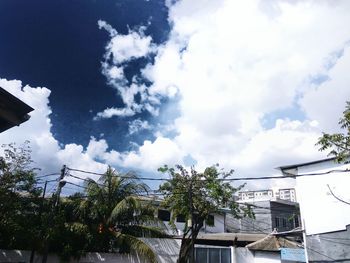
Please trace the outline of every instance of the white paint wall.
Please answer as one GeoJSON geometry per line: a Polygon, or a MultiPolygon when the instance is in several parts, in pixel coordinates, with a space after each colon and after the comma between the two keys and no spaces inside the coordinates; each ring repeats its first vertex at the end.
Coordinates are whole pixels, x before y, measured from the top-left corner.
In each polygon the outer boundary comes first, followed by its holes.
{"type": "MultiPolygon", "coordinates": [[[[224,233],[225,231],[225,227],[224,223],[225,219],[224,220],[224,215],[219,214],[215,214],[214,217],[214,226],[206,226],[205,224],[201,230],[201,232],[213,233],[224,233]]],[[[181,235],[183,234],[183,230],[185,226],[185,223],[183,223],[175,222],[176,227],[178,230],[178,234],[181,235]]],[[[172,231],[167,221],[164,221],[164,223],[169,233],[172,233],[172,231]]]]}
{"type": "MultiPolygon", "coordinates": [[[[328,174],[313,176],[297,177],[296,181],[297,191],[297,198],[300,204],[301,216],[304,221],[304,226],[306,230],[306,234],[309,235],[335,231],[346,230],[346,225],[350,224],[350,206],[339,201],[331,195],[327,185],[332,189],[333,193],[340,197],[345,201],[350,202],[350,192],[349,188],[350,184],[350,172],[343,173],[341,172],[336,172],[328,174]]],[[[341,170],[350,169],[350,164],[337,164],[332,161],[327,161],[321,163],[298,167],[298,174],[326,172],[332,170],[341,170]]]]}
{"type": "Polygon", "coordinates": [[[281,261],[280,257],[280,253],[278,252],[271,252],[263,251],[265,252],[260,251],[256,251],[255,253],[254,251],[254,263],[280,263],[281,261]]]}
{"type": "Polygon", "coordinates": [[[274,252],[264,251],[252,251],[247,248],[243,247],[236,247],[238,248],[233,248],[234,250],[234,254],[233,263],[280,263],[282,262],[280,258],[280,252],[278,251],[274,252]]]}
{"type": "MultiPolygon", "coordinates": [[[[70,260],[71,263],[81,262],[88,263],[98,262],[109,263],[115,262],[122,263],[146,263],[146,261],[142,260],[136,255],[127,254],[109,253],[99,253],[87,253],[87,255],[79,260],[70,260]]],[[[0,250],[0,262],[30,262],[30,256],[31,252],[22,250],[0,250]]],[[[52,263],[59,263],[61,262],[58,256],[50,254],[48,257],[47,262],[52,263]]],[[[34,263],[42,263],[42,256],[37,253],[34,259],[34,263]]]]}

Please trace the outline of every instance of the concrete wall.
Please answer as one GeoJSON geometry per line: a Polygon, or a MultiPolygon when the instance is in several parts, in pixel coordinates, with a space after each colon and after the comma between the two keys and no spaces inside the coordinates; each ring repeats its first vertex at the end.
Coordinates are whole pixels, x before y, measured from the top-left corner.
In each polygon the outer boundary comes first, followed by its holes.
{"type": "Polygon", "coordinates": [[[280,253],[278,252],[265,252],[257,251],[255,252],[254,253],[254,263],[280,263],[281,261],[280,257],[280,253]]]}
{"type": "Polygon", "coordinates": [[[331,160],[324,162],[298,167],[297,172],[299,174],[318,173],[324,173],[329,171],[333,171],[332,173],[310,176],[296,177],[297,197],[300,203],[301,214],[305,223],[304,227],[307,235],[312,235],[345,230],[346,226],[350,224],[350,205],[344,203],[336,199],[330,192],[328,187],[330,187],[333,193],[345,201],[350,202],[350,193],[349,189],[350,181],[350,177],[348,172],[334,172],[350,169],[350,164],[338,164],[331,160]]]}
{"type": "Polygon", "coordinates": [[[252,251],[246,248],[240,247],[236,248],[234,248],[234,258],[233,263],[278,263],[285,262],[287,263],[287,261],[281,261],[280,256],[280,252],[278,251],[274,252],[264,251],[252,251]]]}
{"type": "Polygon", "coordinates": [[[350,262],[350,226],[348,226],[346,231],[340,231],[329,233],[320,234],[307,236],[307,242],[306,242],[309,261],[311,262],[324,261],[333,261],[340,260],[344,262],[350,262]]]}
{"type": "MultiPolygon", "coordinates": [[[[231,248],[232,253],[231,258],[231,263],[281,263],[279,252],[251,251],[243,247],[238,247],[236,248],[231,248]]],[[[155,251],[158,257],[158,262],[163,263],[176,263],[179,251],[180,243],[178,240],[166,239],[147,239],[147,241],[155,251]]],[[[86,263],[98,262],[109,263],[115,262],[122,263],[145,263],[147,262],[142,260],[136,255],[123,255],[115,253],[99,253],[87,253],[87,255],[77,260],[71,260],[70,263],[79,263],[77,262],[86,263]]],[[[23,262],[29,262],[30,258],[30,251],[16,250],[0,250],[0,262],[16,263],[23,262]]],[[[50,263],[60,263],[59,257],[55,255],[49,255],[47,262],[50,263]]],[[[34,262],[37,263],[41,263],[42,258],[40,255],[36,255],[34,262]]],[[[220,249],[220,247],[206,246],[197,246],[200,248],[215,248],[220,249]]]]}
{"type": "MultiPolygon", "coordinates": [[[[125,263],[146,263],[146,261],[142,260],[136,255],[127,255],[107,253],[99,253],[87,253],[87,255],[79,260],[71,260],[70,263],[81,262],[88,263],[97,262],[110,263],[114,262],[125,263]]],[[[22,262],[30,262],[30,256],[31,252],[22,250],[0,250],[0,262],[6,262],[10,263],[15,262],[17,263],[22,262]]],[[[50,254],[47,260],[48,263],[59,263],[61,262],[58,256],[50,254]]],[[[38,254],[35,254],[34,263],[42,263],[42,256],[38,254]]]]}
{"type": "MultiPolygon", "coordinates": [[[[225,231],[225,216],[220,214],[215,214],[214,217],[214,226],[207,226],[205,223],[204,226],[201,230],[201,232],[212,233],[224,233],[225,231]]],[[[177,222],[175,222],[176,227],[178,230],[177,234],[180,235],[184,234],[183,233],[183,230],[185,226],[185,223],[177,222]]],[[[169,225],[167,221],[164,221],[164,225],[166,228],[168,233],[170,234],[174,234],[173,231],[169,225]]]]}
{"type": "Polygon", "coordinates": [[[275,201],[264,201],[246,202],[259,207],[252,207],[255,214],[255,219],[249,218],[235,219],[232,215],[228,215],[226,222],[226,227],[229,232],[261,233],[271,233],[275,228],[279,231],[284,231],[291,230],[295,227],[294,222],[292,219],[294,214],[300,214],[294,203],[287,201],[279,200],[275,201]],[[275,218],[284,218],[286,222],[285,226],[282,225],[282,219],[279,226],[276,225],[275,218]]]}
{"type": "MultiPolygon", "coordinates": [[[[146,242],[153,250],[157,256],[158,263],[176,263],[180,249],[181,241],[179,240],[170,239],[148,238],[141,239],[146,242]]],[[[99,262],[108,263],[112,262],[125,263],[146,263],[147,261],[143,260],[136,254],[103,253],[94,252],[96,253],[87,253],[86,256],[82,257],[78,260],[72,260],[69,262],[73,263],[82,262],[86,263],[99,262]]],[[[30,258],[30,251],[18,250],[0,250],[0,262],[29,262],[30,258]]],[[[59,263],[60,261],[59,256],[50,254],[47,261],[49,263],[59,263]]],[[[41,263],[42,259],[42,256],[36,253],[34,263],[41,263]]]]}
{"type": "Polygon", "coordinates": [[[227,215],[226,223],[226,227],[229,232],[234,232],[257,233],[272,233],[272,223],[270,209],[270,201],[259,201],[257,202],[248,202],[251,204],[257,205],[264,208],[254,208],[253,210],[255,214],[255,219],[249,218],[236,219],[231,215],[227,215]]]}

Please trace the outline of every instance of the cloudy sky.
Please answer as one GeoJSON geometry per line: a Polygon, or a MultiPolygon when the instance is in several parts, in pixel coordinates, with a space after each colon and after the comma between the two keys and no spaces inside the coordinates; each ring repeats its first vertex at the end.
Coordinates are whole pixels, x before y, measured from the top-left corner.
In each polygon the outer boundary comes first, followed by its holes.
{"type": "MultiPolygon", "coordinates": [[[[350,1],[303,1],[273,0],[269,1],[191,0],[176,1],[166,0],[100,0],[50,1],[2,0],[0,4],[0,86],[17,96],[35,109],[28,122],[0,134],[0,143],[31,141],[33,157],[43,174],[58,171],[62,165],[92,171],[103,172],[109,164],[123,171],[136,170],[142,175],[160,177],[156,170],[159,166],[176,164],[193,165],[198,169],[217,163],[228,169],[234,168],[236,177],[276,175],[275,167],[323,158],[327,155],[318,151],[315,144],[322,131],[335,132],[338,128],[337,122],[350,95],[350,1]]],[[[277,181],[259,182],[249,184],[250,188],[276,185],[277,181]]]]}

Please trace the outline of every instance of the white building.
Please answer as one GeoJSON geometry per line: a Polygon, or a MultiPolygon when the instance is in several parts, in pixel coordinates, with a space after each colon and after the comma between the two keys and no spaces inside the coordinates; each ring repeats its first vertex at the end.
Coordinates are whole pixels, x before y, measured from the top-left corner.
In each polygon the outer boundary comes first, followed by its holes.
{"type": "Polygon", "coordinates": [[[350,193],[349,189],[350,183],[350,164],[340,164],[335,162],[333,158],[329,158],[311,162],[279,167],[283,173],[287,175],[296,174],[296,182],[297,196],[300,206],[301,217],[305,233],[305,241],[309,262],[324,262],[328,261],[339,262],[350,262],[350,193]]]}
{"type": "Polygon", "coordinates": [[[242,191],[238,193],[238,200],[243,201],[259,201],[275,199],[287,200],[293,202],[297,202],[296,193],[295,189],[293,188],[287,188],[283,189],[268,189],[264,190],[246,191],[242,191]]]}
{"type": "MultiPolygon", "coordinates": [[[[211,233],[223,233],[225,232],[225,228],[226,214],[224,213],[222,214],[214,214],[209,216],[209,221],[211,221],[210,227],[209,225],[207,225],[204,221],[204,225],[200,232],[211,233]]],[[[165,227],[167,228],[167,232],[170,234],[174,234],[173,231],[170,226],[169,223],[171,216],[171,212],[167,210],[163,209],[158,209],[158,219],[159,219],[164,222],[165,227]]],[[[181,216],[178,216],[175,221],[175,225],[178,231],[177,233],[178,235],[182,235],[183,234],[183,230],[185,227],[185,218],[181,216]]]]}

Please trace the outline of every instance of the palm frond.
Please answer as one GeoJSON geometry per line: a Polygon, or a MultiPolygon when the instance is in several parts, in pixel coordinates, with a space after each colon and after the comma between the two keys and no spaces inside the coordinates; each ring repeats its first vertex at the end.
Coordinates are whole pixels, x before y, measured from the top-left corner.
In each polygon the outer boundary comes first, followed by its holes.
{"type": "Polygon", "coordinates": [[[155,226],[137,225],[125,225],[127,226],[122,226],[121,233],[131,235],[137,237],[145,237],[160,238],[164,238],[169,236],[161,229],[155,226]]]}
{"type": "Polygon", "coordinates": [[[131,213],[132,215],[137,214],[140,210],[141,205],[139,200],[137,198],[130,196],[129,196],[125,198],[116,205],[112,211],[110,216],[109,221],[118,221],[118,220],[126,215],[131,213]]]}
{"type": "Polygon", "coordinates": [[[146,259],[151,263],[157,263],[157,258],[155,253],[148,244],[147,244],[143,241],[133,236],[126,234],[119,234],[118,237],[118,246],[124,250],[119,250],[120,253],[126,253],[130,252],[128,250],[132,251],[136,253],[142,257],[146,259]]]}

